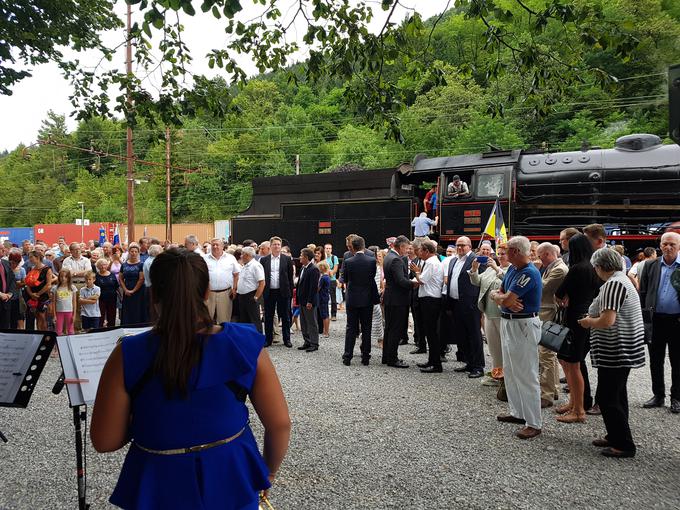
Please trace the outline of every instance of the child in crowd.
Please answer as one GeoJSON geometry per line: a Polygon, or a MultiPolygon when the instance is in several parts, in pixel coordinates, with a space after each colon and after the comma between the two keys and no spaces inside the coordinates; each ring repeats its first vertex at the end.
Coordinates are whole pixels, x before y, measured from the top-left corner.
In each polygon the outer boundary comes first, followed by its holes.
{"type": "Polygon", "coordinates": [[[58,274],[58,283],[51,288],[52,315],[56,315],[56,331],[57,335],[62,335],[66,334],[71,335],[75,334],[74,327],[74,311],[76,308],[76,301],[77,289],[72,283],[71,272],[67,269],[61,269],[58,274]]]}
{"type": "Polygon", "coordinates": [[[300,315],[300,311],[297,299],[297,289],[293,289],[292,308],[292,323],[295,327],[295,332],[300,330],[298,319],[300,315]]]}
{"type": "Polygon", "coordinates": [[[95,285],[95,272],[89,271],[85,274],[86,286],[81,288],[79,300],[81,307],[81,316],[82,326],[84,330],[93,329],[99,327],[100,318],[101,316],[99,302],[101,291],[99,287],[95,285]]]}
{"type": "Polygon", "coordinates": [[[330,286],[331,282],[329,274],[330,268],[328,263],[324,261],[318,262],[318,267],[321,274],[318,285],[319,297],[318,314],[319,324],[319,328],[325,337],[329,337],[329,330],[330,318],[329,313],[330,291],[330,286]]]}

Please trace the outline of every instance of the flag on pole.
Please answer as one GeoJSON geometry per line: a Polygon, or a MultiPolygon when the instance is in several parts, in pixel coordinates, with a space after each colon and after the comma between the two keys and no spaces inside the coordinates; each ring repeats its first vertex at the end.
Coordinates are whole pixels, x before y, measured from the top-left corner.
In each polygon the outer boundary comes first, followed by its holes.
{"type": "Polygon", "coordinates": [[[106,233],[105,229],[103,225],[100,225],[99,234],[99,240],[100,246],[104,244],[105,241],[106,243],[106,233]]]}
{"type": "Polygon", "coordinates": [[[492,210],[486,227],[482,235],[486,234],[495,239],[497,245],[502,242],[507,242],[507,233],[503,217],[499,199],[497,198],[492,210]]]}
{"type": "Polygon", "coordinates": [[[116,225],[113,238],[113,244],[115,245],[119,245],[120,243],[120,241],[119,228],[117,223],[116,225]]]}

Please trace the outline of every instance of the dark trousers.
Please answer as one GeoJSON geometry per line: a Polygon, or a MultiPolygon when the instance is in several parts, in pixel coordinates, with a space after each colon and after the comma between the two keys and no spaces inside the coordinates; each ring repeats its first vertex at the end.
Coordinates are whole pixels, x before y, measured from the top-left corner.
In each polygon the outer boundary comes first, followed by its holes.
{"type": "Polygon", "coordinates": [[[87,330],[94,329],[99,327],[100,317],[93,317],[81,316],[81,321],[83,330],[87,330]]]}
{"type": "Polygon", "coordinates": [[[117,302],[117,297],[114,295],[111,299],[105,300],[100,298],[99,303],[101,315],[99,319],[99,327],[103,328],[106,321],[107,327],[114,327],[116,324],[117,302]]]}
{"type": "Polygon", "coordinates": [[[291,298],[282,296],[280,289],[270,289],[267,296],[264,300],[264,325],[266,344],[269,345],[273,342],[273,332],[274,316],[275,310],[281,321],[281,331],[284,344],[290,343],[291,312],[290,308],[291,298]]]}
{"type": "Polygon", "coordinates": [[[426,339],[429,353],[428,358],[428,364],[434,367],[441,368],[441,352],[439,332],[439,317],[441,309],[441,298],[423,297],[418,299],[418,317],[421,327],[422,336],[426,339]]]}
{"type": "Polygon", "coordinates": [[[382,362],[385,364],[397,363],[398,359],[398,350],[400,339],[404,337],[408,324],[408,317],[409,305],[398,306],[393,305],[389,306],[387,304],[384,308],[385,312],[385,334],[383,348],[382,362]]]}
{"type": "Polygon", "coordinates": [[[330,297],[331,309],[330,314],[331,318],[335,318],[337,315],[337,280],[331,280],[330,285],[330,297]]]}
{"type": "Polygon", "coordinates": [[[309,309],[305,306],[300,306],[300,326],[304,342],[304,345],[315,347],[319,347],[319,337],[317,319],[317,307],[313,307],[309,309]]]}
{"type": "Polygon", "coordinates": [[[606,438],[612,447],[620,450],[635,452],[636,449],[629,426],[629,411],[627,389],[627,381],[630,372],[630,368],[598,368],[598,384],[596,398],[600,408],[607,433],[606,438]]]}
{"type": "Polygon", "coordinates": [[[426,336],[424,324],[419,309],[421,301],[417,296],[417,290],[414,290],[414,294],[410,307],[414,325],[414,343],[419,349],[424,350],[427,348],[426,336]]]}
{"type": "MultiPolygon", "coordinates": [[[[440,351],[441,356],[445,356],[449,349],[448,344],[455,344],[455,339],[453,333],[453,324],[452,326],[453,313],[446,304],[447,297],[442,297],[441,309],[438,326],[438,330],[440,342],[440,351]]],[[[457,361],[463,361],[461,352],[461,358],[457,361]]]]}
{"type": "Polygon", "coordinates": [[[349,308],[346,310],[347,315],[347,321],[343,359],[351,359],[353,355],[356,339],[359,334],[359,327],[361,324],[361,333],[362,337],[361,346],[362,360],[369,360],[371,351],[371,341],[373,306],[349,308]]]}
{"type": "Polygon", "coordinates": [[[670,396],[674,399],[680,399],[680,317],[676,315],[657,314],[653,316],[651,345],[649,345],[650,367],[653,394],[658,397],[665,397],[665,390],[664,369],[666,350],[667,344],[671,367],[671,381],[670,396]]]}
{"type": "Polygon", "coordinates": [[[0,329],[10,329],[11,307],[10,301],[0,303],[0,329]]]}
{"type": "Polygon", "coordinates": [[[448,299],[453,310],[454,323],[456,330],[456,336],[459,350],[462,350],[468,367],[474,370],[483,370],[485,365],[483,347],[481,336],[480,321],[480,312],[476,302],[472,303],[460,300],[448,299]]]}
{"type": "Polygon", "coordinates": [[[260,308],[258,302],[254,299],[256,290],[245,294],[238,294],[239,308],[239,323],[249,323],[254,324],[258,332],[262,333],[262,324],[260,314],[260,308]]]}

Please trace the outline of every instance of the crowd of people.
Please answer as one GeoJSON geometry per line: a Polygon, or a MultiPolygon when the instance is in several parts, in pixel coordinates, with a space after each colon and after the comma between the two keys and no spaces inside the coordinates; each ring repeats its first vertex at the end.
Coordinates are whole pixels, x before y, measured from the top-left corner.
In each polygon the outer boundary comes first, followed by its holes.
{"type": "MultiPolygon", "coordinates": [[[[610,456],[632,456],[636,449],[627,423],[628,403],[625,389],[629,370],[645,365],[644,343],[648,343],[653,395],[644,408],[665,406],[664,362],[667,344],[672,370],[670,411],[680,414],[680,352],[674,337],[680,318],[680,234],[669,232],[662,235],[659,258],[654,247],[644,248],[631,262],[620,245],[608,246],[604,226],[595,224],[581,230],[569,227],[560,233],[559,244],[533,242],[518,236],[496,246],[486,240],[475,248],[467,236],[444,248],[428,237],[425,230],[433,221],[425,215],[413,241],[403,235],[386,239],[386,247],[368,246],[360,235],[348,235],[343,256],[335,255],[332,245],[309,245],[294,255],[285,241],[276,236],[259,243],[248,239],[235,246],[217,238],[203,244],[193,235],[184,240],[183,249],[200,254],[208,269],[207,311],[213,323],[239,322],[252,324],[264,337],[265,348],[279,342],[291,349],[295,329],[302,335],[298,349],[311,353],[318,351],[343,305],[347,316],[342,363],[350,367],[359,337],[361,363],[369,366],[373,349],[380,348],[382,365],[402,369],[410,368],[399,356],[399,346],[412,341],[415,346],[409,353],[428,355],[417,365],[422,373],[439,374],[452,356],[462,364],[452,370],[496,389],[498,398],[508,401],[509,413],[498,420],[525,425],[517,434],[522,439],[540,435],[543,409],[553,406],[559,423],[584,423],[588,414],[602,414],[609,435],[597,444],[610,456]],[[542,323],[559,321],[571,332],[558,353],[540,345],[542,323]],[[586,361],[587,353],[598,372],[597,392],[592,391],[586,361]],[[556,405],[563,383],[570,398],[563,405],[556,405]],[[484,344],[488,346],[492,366],[486,367],[484,344]]],[[[49,247],[41,242],[14,247],[5,243],[0,271],[2,278],[2,326],[11,328],[53,329],[62,335],[104,326],[141,324],[158,319],[151,302],[152,266],[159,254],[177,246],[144,237],[128,245],[59,243],[49,247]]]]}

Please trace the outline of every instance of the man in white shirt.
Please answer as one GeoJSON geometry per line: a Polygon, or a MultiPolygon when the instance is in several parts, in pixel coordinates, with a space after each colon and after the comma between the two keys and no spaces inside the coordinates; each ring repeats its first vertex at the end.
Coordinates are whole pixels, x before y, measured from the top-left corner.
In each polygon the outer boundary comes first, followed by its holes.
{"type": "MultiPolygon", "coordinates": [[[[72,284],[75,285],[79,293],[81,288],[85,286],[85,273],[92,270],[91,261],[81,255],[81,251],[80,244],[75,242],[70,244],[70,256],[63,260],[62,268],[70,271],[72,279],[72,284]]],[[[82,330],[81,317],[81,305],[77,299],[76,309],[74,312],[74,329],[77,333],[82,330]]]]}
{"type": "Polygon", "coordinates": [[[440,337],[439,339],[438,324],[441,309],[441,291],[443,284],[443,274],[442,265],[437,256],[437,246],[435,242],[429,240],[422,243],[419,252],[420,259],[424,261],[421,269],[417,264],[411,263],[410,269],[415,274],[415,278],[418,283],[418,305],[419,323],[423,329],[423,333],[427,340],[429,354],[427,363],[418,363],[422,373],[442,373],[440,337]]]}
{"type": "Polygon", "coordinates": [[[184,245],[187,250],[192,251],[202,256],[205,256],[201,248],[200,243],[198,239],[195,235],[187,235],[185,239],[184,245]]]}
{"type": "Polygon", "coordinates": [[[282,253],[282,239],[274,235],[267,244],[271,249],[270,253],[259,260],[263,268],[265,277],[265,285],[263,297],[264,305],[265,346],[269,347],[273,343],[274,327],[274,316],[275,310],[281,322],[281,331],[285,347],[292,347],[290,336],[290,309],[293,292],[293,265],[292,258],[282,253]]]}
{"type": "Polygon", "coordinates": [[[239,274],[238,286],[236,290],[239,301],[239,323],[250,323],[254,324],[258,332],[262,333],[262,323],[258,301],[263,293],[265,285],[265,279],[264,270],[261,264],[255,259],[256,253],[252,247],[243,247],[241,258],[244,264],[239,274]]]}
{"type": "Polygon", "coordinates": [[[210,243],[212,251],[204,257],[209,270],[210,292],[206,303],[211,317],[218,324],[231,321],[233,302],[237,293],[239,275],[241,268],[233,255],[224,252],[224,242],[218,238],[213,238],[210,243]]]}

